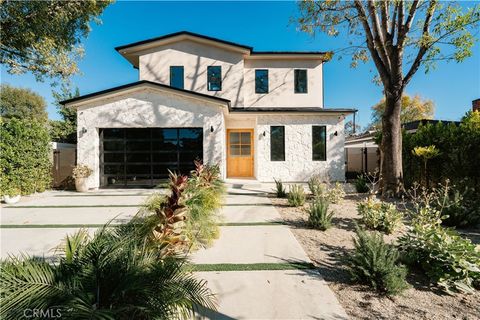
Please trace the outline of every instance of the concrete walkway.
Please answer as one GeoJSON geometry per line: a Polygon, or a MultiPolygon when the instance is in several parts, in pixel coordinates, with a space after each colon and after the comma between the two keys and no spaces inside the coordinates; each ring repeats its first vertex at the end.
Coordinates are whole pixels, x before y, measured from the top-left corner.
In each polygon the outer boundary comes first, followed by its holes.
{"type": "MultiPolygon", "coordinates": [[[[217,313],[207,310],[198,316],[202,319],[349,319],[333,293],[315,269],[301,270],[214,271],[197,272],[198,277],[207,280],[209,286],[217,295],[219,305],[217,313]]],[[[262,263],[277,264],[293,262],[306,263],[311,262],[306,254],[288,227],[280,224],[264,225],[268,223],[281,221],[281,217],[264,192],[261,186],[244,186],[239,189],[230,187],[225,206],[222,211],[226,222],[234,222],[236,226],[225,226],[221,228],[221,234],[212,247],[195,252],[192,256],[192,261],[197,264],[242,264],[246,265],[262,263]]]]}

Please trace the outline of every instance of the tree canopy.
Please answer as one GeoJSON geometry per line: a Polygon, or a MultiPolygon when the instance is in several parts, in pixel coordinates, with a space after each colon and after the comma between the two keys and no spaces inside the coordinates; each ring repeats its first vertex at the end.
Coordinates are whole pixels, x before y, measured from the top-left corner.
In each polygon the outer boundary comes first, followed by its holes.
{"type": "Polygon", "coordinates": [[[46,103],[43,97],[29,89],[13,87],[7,84],[2,84],[0,87],[0,116],[7,119],[11,118],[24,119],[35,119],[41,122],[46,122],[48,118],[46,110],[46,103]]]}
{"type": "Polygon", "coordinates": [[[457,1],[419,0],[408,1],[398,0],[375,1],[359,0],[344,1],[338,0],[320,1],[304,0],[299,3],[300,14],[298,21],[301,30],[314,34],[318,30],[332,36],[336,36],[343,32],[351,41],[335,53],[352,55],[352,65],[356,66],[358,62],[372,59],[375,66],[378,82],[382,84],[385,98],[385,107],[382,117],[382,141],[380,146],[381,160],[381,190],[384,195],[400,194],[403,188],[401,117],[401,99],[406,87],[422,65],[428,73],[438,60],[453,60],[459,62],[471,56],[480,17],[480,5],[473,3],[461,3],[457,1]]]}
{"type": "Polygon", "coordinates": [[[108,0],[104,1],[91,0],[77,1],[24,1],[2,0],[0,4],[0,63],[4,65],[10,74],[22,74],[29,71],[41,82],[44,78],[59,79],[63,80],[78,72],[77,62],[83,55],[83,50],[80,44],[81,40],[90,32],[89,21],[101,22],[97,18],[112,1],[108,0]]]}
{"type": "MultiPolygon", "coordinates": [[[[426,119],[433,119],[435,107],[433,101],[422,99],[418,94],[412,97],[408,95],[403,95],[401,99],[401,113],[400,115],[401,123],[411,122],[412,121],[426,119]]],[[[369,127],[377,128],[381,128],[382,122],[382,117],[384,113],[386,105],[385,99],[382,99],[381,101],[372,107],[372,121],[369,127]]]]}
{"type": "Polygon", "coordinates": [[[53,95],[58,112],[62,119],[60,120],[50,120],[50,133],[52,141],[68,143],[77,143],[77,114],[75,109],[62,105],[60,102],[71,98],[78,97],[80,93],[78,88],[73,89],[69,83],[63,83],[59,91],[53,91],[53,95]]]}

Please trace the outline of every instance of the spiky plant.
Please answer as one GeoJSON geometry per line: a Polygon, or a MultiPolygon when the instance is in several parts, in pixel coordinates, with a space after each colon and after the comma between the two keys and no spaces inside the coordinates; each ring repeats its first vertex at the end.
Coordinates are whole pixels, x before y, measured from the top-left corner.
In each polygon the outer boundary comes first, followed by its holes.
{"type": "Polygon", "coordinates": [[[316,198],[310,205],[308,212],[309,216],[308,220],[308,224],[313,228],[318,229],[324,231],[331,227],[332,221],[333,215],[334,215],[333,211],[328,212],[329,207],[329,203],[324,199],[320,198],[316,198]]]}
{"type": "Polygon", "coordinates": [[[306,197],[303,186],[299,185],[291,185],[290,188],[288,195],[288,202],[290,206],[298,207],[299,206],[303,206],[305,202],[306,198],[306,197]]]}
{"type": "Polygon", "coordinates": [[[277,198],[284,198],[287,196],[285,188],[283,185],[282,181],[280,179],[278,180],[274,179],[276,187],[274,190],[276,194],[277,198]]]}
{"type": "Polygon", "coordinates": [[[354,250],[347,259],[347,264],[353,280],[373,287],[377,291],[389,295],[395,295],[400,293],[408,287],[405,280],[407,271],[406,268],[398,263],[399,254],[395,247],[384,242],[382,235],[376,232],[369,233],[357,227],[356,233],[357,237],[354,240],[354,250]]]}
{"type": "MultiPolygon", "coordinates": [[[[77,246],[70,246],[57,264],[50,264],[44,259],[24,257],[10,259],[1,262],[0,287],[0,294],[2,301],[0,308],[0,319],[22,319],[24,310],[30,309],[45,310],[58,310],[63,318],[86,319],[181,319],[192,316],[197,307],[215,309],[215,301],[205,282],[197,280],[186,268],[185,261],[175,258],[160,259],[159,254],[127,238],[118,237],[115,228],[102,228],[90,241],[83,241],[77,246]]],[[[70,240],[82,237],[73,236],[70,240]]]]}

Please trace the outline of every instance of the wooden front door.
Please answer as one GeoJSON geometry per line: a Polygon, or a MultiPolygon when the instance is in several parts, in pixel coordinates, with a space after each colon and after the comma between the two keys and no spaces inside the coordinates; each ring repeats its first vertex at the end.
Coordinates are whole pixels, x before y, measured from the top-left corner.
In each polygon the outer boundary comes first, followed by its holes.
{"type": "Polygon", "coordinates": [[[254,177],[254,148],[253,129],[227,129],[227,177],[254,177]]]}

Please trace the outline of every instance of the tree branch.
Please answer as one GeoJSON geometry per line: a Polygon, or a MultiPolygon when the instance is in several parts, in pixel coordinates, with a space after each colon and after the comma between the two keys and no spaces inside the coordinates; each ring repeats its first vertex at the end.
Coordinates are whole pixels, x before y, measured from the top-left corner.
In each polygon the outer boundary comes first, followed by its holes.
{"type": "MultiPolygon", "coordinates": [[[[425,54],[428,50],[433,44],[433,43],[427,45],[421,40],[421,45],[418,52],[416,57],[409,70],[403,80],[403,87],[405,87],[409,82],[420,66],[420,65],[425,54]]],[[[424,39],[429,36],[429,32],[430,24],[432,20],[437,4],[437,0],[431,0],[429,6],[427,10],[425,19],[423,27],[422,38],[424,39]]]]}
{"type": "Polygon", "coordinates": [[[391,63],[389,55],[387,49],[385,45],[387,41],[386,39],[386,35],[384,34],[379,21],[375,4],[372,0],[367,2],[368,9],[372,23],[373,29],[373,36],[375,45],[378,49],[379,54],[382,59],[385,66],[389,73],[391,72],[391,63]]]}

